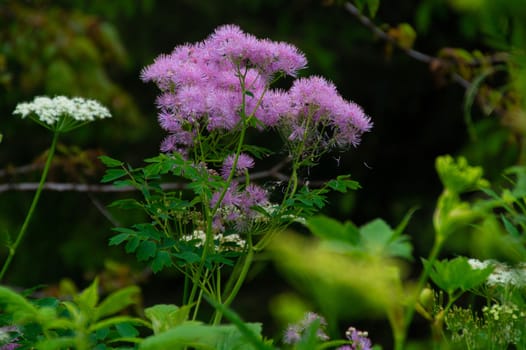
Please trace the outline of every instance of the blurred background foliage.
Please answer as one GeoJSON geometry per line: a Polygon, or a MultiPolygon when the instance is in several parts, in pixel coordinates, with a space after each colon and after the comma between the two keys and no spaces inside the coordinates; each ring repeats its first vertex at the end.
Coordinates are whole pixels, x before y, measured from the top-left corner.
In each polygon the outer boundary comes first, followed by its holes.
{"type": "MultiPolygon", "coordinates": [[[[434,170],[435,156],[447,153],[465,155],[472,164],[484,166],[487,179],[500,183],[503,168],[525,162],[526,104],[526,9],[521,0],[496,1],[486,0],[405,0],[380,2],[378,9],[370,7],[363,11],[391,40],[381,39],[346,10],[341,0],[234,0],[227,2],[208,0],[111,0],[5,0],[0,3],[0,106],[2,142],[0,146],[0,184],[36,181],[51,136],[44,129],[10,116],[17,103],[44,94],[66,94],[98,99],[112,110],[114,118],[76,131],[63,138],[48,181],[98,184],[103,170],[96,156],[104,153],[139,166],[142,159],[155,155],[164,134],[157,124],[154,104],[156,89],[139,81],[139,71],[161,53],[169,53],[175,45],[202,40],[219,24],[234,23],[256,36],[291,42],[304,51],[309,61],[305,74],[322,75],[333,81],[343,96],[359,103],[372,118],[376,126],[356,150],[326,157],[319,169],[303,176],[319,180],[341,173],[348,173],[363,186],[359,192],[343,196],[334,196],[325,214],[362,224],[379,216],[395,224],[412,208],[418,208],[407,229],[416,248],[415,256],[425,255],[432,239],[431,215],[441,187],[434,170]],[[407,53],[410,49],[430,55],[428,61],[419,61],[407,53]]],[[[64,276],[80,280],[109,266],[120,266],[106,273],[127,281],[144,280],[144,271],[135,273],[107,259],[133,264],[118,248],[107,248],[107,242],[112,225],[138,222],[128,213],[109,211],[103,207],[115,199],[131,194],[60,192],[46,191],[43,196],[33,222],[8,275],[9,283],[28,286],[41,282],[54,283],[64,276]]],[[[32,193],[17,191],[0,192],[0,232],[3,242],[16,232],[26,212],[32,193]]],[[[263,298],[283,288],[269,266],[265,273],[247,287],[248,291],[257,289],[263,298]]],[[[264,320],[267,314],[248,293],[238,303],[251,320],[264,320]]],[[[145,286],[146,294],[160,302],[174,291],[164,294],[155,288],[157,280],[174,276],[160,276],[145,286]]],[[[355,5],[363,6],[374,1],[354,1],[355,5]]]]}

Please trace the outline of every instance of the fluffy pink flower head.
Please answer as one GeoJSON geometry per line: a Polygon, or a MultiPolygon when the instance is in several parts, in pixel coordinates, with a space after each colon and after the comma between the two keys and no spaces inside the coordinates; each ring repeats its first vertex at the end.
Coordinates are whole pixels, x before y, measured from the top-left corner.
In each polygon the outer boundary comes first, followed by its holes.
{"type": "Polygon", "coordinates": [[[346,100],[341,97],[332,83],[321,77],[314,76],[307,78],[300,78],[295,80],[289,92],[292,111],[292,117],[284,121],[289,124],[290,133],[288,137],[290,141],[301,141],[317,143],[322,146],[335,146],[343,148],[358,145],[361,139],[361,135],[371,129],[372,123],[370,119],[357,104],[346,100]],[[308,140],[302,140],[306,136],[308,140]]]}
{"type": "MultiPolygon", "coordinates": [[[[257,113],[260,120],[265,126],[274,126],[286,107],[281,102],[278,108],[270,108],[271,104],[280,97],[279,94],[270,94],[264,108],[260,102],[269,87],[271,77],[278,72],[293,76],[307,64],[304,54],[292,45],[280,42],[274,42],[267,39],[259,39],[252,35],[245,33],[236,25],[225,25],[219,27],[206,39],[202,42],[177,46],[171,54],[158,56],[152,64],[144,68],[141,73],[141,80],[155,82],[162,93],[157,102],[161,127],[174,134],[184,130],[206,127],[208,131],[227,132],[236,128],[240,121],[240,114],[251,115],[257,113]]],[[[174,142],[173,138],[169,138],[162,144],[163,151],[174,151],[182,143],[174,142]]]]}
{"type": "Polygon", "coordinates": [[[218,49],[215,52],[217,55],[230,58],[234,64],[246,65],[248,64],[268,76],[278,72],[282,72],[287,75],[296,76],[297,72],[306,67],[307,61],[304,54],[294,46],[287,43],[280,42],[276,42],[266,39],[261,40],[252,35],[244,33],[238,26],[232,25],[225,25],[216,29],[214,33],[205,42],[218,49]]]}
{"type": "MultiPolygon", "coordinates": [[[[249,169],[254,168],[254,159],[247,154],[241,153],[238,158],[236,166],[235,175],[242,175],[249,169]]],[[[221,175],[226,179],[228,178],[232,170],[234,164],[235,156],[234,154],[227,156],[223,163],[221,171],[221,175]]]]}

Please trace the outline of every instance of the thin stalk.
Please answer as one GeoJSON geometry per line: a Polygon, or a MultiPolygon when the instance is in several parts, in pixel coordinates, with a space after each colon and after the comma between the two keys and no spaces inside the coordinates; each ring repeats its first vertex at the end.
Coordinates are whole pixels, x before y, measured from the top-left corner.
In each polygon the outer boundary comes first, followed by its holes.
{"type": "MultiPolygon", "coordinates": [[[[249,243],[248,252],[244,260],[243,266],[238,278],[231,291],[229,295],[222,304],[225,308],[229,307],[237,295],[239,291],[245,280],[252,263],[254,256],[254,252],[252,248],[251,240],[249,237],[249,243]]],[[[222,312],[216,309],[216,311],[213,323],[215,325],[219,324],[222,318],[222,312]]]]}
{"type": "Polygon", "coordinates": [[[402,330],[400,332],[393,330],[394,332],[395,343],[394,350],[403,350],[408,330],[413,318],[415,310],[415,306],[418,301],[418,298],[428,279],[432,266],[437,258],[442,246],[444,239],[438,236],[437,236],[431,251],[428,257],[428,262],[427,266],[424,266],[424,269],[418,281],[416,289],[415,294],[411,300],[410,299],[410,304],[405,315],[402,330]]]}
{"type": "Polygon", "coordinates": [[[39,200],[48,172],[50,168],[53,156],[55,152],[56,147],[59,135],[59,131],[55,131],[53,137],[52,141],[44,168],[40,180],[39,185],[36,191],[32,201],[31,205],[21,228],[15,241],[9,248],[9,253],[7,258],[0,272],[0,280],[1,282],[15,254],[17,249],[23,238],[25,234],[39,200]]]}

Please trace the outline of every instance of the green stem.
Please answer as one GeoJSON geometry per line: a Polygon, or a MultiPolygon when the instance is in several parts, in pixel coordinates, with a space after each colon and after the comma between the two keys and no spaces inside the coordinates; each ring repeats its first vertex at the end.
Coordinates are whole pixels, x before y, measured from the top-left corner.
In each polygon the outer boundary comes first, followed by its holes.
{"type": "MultiPolygon", "coordinates": [[[[222,305],[227,308],[228,308],[233,301],[237,295],[239,291],[245,280],[252,263],[254,256],[254,252],[251,241],[250,236],[249,237],[248,252],[244,260],[243,265],[236,282],[233,287],[230,293],[223,303],[222,305]]],[[[222,313],[220,310],[216,310],[215,318],[214,319],[213,324],[216,325],[220,323],[222,317],[222,313]]]]}
{"type": "Polygon", "coordinates": [[[441,235],[437,234],[434,244],[430,253],[428,257],[428,262],[427,266],[424,266],[424,269],[418,281],[414,296],[411,299],[406,312],[403,323],[403,326],[400,331],[394,331],[395,345],[394,350],[402,350],[404,347],[407,334],[408,330],[413,318],[415,310],[415,306],[418,301],[418,298],[421,292],[428,280],[431,268],[438,256],[442,247],[444,240],[441,235]]]}
{"type": "Polygon", "coordinates": [[[1,282],[15,254],[17,249],[23,238],[27,230],[30,221],[32,217],[40,197],[51,163],[55,150],[59,134],[59,132],[55,130],[50,148],[48,152],[48,156],[40,179],[39,185],[36,191],[32,202],[23,224],[14,243],[9,247],[9,253],[7,258],[0,272],[0,280],[1,282]]]}

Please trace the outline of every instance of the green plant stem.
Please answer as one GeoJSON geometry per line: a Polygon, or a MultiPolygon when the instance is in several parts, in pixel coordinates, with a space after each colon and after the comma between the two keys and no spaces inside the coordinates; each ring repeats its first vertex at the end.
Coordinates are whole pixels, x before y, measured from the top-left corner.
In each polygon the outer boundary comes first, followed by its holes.
{"type": "Polygon", "coordinates": [[[22,226],[14,243],[9,246],[9,253],[7,258],[3,265],[2,269],[0,272],[0,281],[2,281],[7,270],[15,254],[17,249],[23,238],[25,234],[39,200],[42,191],[55,151],[59,135],[59,131],[54,131],[52,142],[50,147],[45,165],[41,176],[39,184],[34,196],[30,207],[22,226]]]}
{"type": "Polygon", "coordinates": [[[399,331],[397,327],[393,329],[395,343],[394,350],[403,350],[405,343],[409,327],[412,321],[414,315],[416,302],[418,304],[418,299],[421,292],[427,282],[431,269],[441,250],[444,240],[441,235],[437,235],[435,239],[434,244],[428,257],[428,264],[424,266],[424,269],[418,281],[414,296],[411,299],[405,314],[403,321],[403,325],[399,331]]]}
{"type": "MultiPolygon", "coordinates": [[[[239,291],[245,280],[252,263],[254,256],[254,251],[251,244],[249,244],[249,250],[243,262],[243,265],[239,275],[230,293],[223,303],[221,304],[228,308],[237,295],[239,291]]],[[[215,326],[221,322],[222,314],[221,310],[216,310],[216,311],[213,323],[215,326]]]]}

